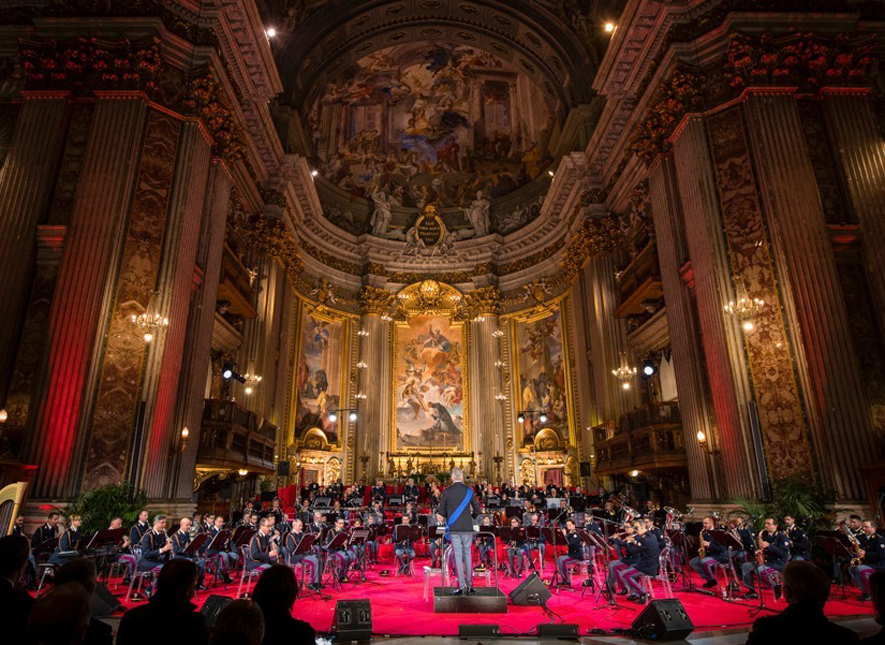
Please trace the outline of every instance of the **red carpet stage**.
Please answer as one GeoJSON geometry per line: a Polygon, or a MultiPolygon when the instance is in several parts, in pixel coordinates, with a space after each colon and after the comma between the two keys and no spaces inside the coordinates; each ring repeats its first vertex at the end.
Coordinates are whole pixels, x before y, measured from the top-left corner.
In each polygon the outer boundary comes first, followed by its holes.
{"type": "MultiPolygon", "coordinates": [[[[296,601],[293,615],[308,622],[319,632],[331,631],[336,600],[370,599],[372,609],[373,633],[377,635],[457,635],[459,624],[499,624],[503,635],[534,635],[539,624],[553,622],[577,623],[583,636],[592,628],[605,631],[628,629],[643,607],[618,596],[618,606],[610,607],[601,598],[598,604],[589,589],[582,599],[577,576],[572,580],[576,590],[555,592],[547,604],[549,614],[537,606],[516,606],[508,602],[507,614],[437,614],[433,612],[432,595],[424,601],[423,565],[429,560],[419,557],[415,566],[419,579],[380,577],[379,571],[393,569],[381,551],[383,564],[370,567],[367,582],[345,584],[342,590],[323,589],[329,600],[314,600],[305,594],[296,601]]],[[[747,627],[753,622],[752,610],[758,606],[758,601],[740,601],[728,602],[699,593],[675,591],[676,596],[683,604],[695,626],[695,631],[747,627]]],[[[829,617],[846,617],[872,614],[872,604],[857,602],[853,588],[849,588],[847,599],[843,600],[838,587],[834,587],[832,597],[825,608],[829,617]]],[[[199,605],[211,594],[234,596],[238,588],[235,582],[225,592],[220,585],[217,590],[199,592],[199,605]]],[[[508,595],[519,581],[499,575],[499,586],[508,595]]],[[[548,580],[552,572],[552,565],[548,560],[544,578],[548,580]]],[[[771,606],[780,611],[787,605],[783,600],[771,606]]],[[[125,590],[121,587],[113,591],[121,597],[125,595],[125,590]]],[[[766,602],[770,603],[771,593],[766,592],[766,602]]],[[[433,578],[435,585],[439,585],[439,575],[433,578]]],[[[477,585],[485,583],[480,578],[477,585]]]]}

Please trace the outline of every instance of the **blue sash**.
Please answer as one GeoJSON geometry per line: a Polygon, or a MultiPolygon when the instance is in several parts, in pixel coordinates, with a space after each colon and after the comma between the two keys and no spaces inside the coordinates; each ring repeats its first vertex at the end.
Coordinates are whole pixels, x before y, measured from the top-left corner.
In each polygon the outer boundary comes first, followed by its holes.
{"type": "Polygon", "coordinates": [[[448,541],[450,537],[450,527],[460,516],[464,511],[472,499],[473,491],[469,486],[467,494],[455,511],[451,517],[447,519],[446,526],[446,531],[444,537],[448,541]]]}

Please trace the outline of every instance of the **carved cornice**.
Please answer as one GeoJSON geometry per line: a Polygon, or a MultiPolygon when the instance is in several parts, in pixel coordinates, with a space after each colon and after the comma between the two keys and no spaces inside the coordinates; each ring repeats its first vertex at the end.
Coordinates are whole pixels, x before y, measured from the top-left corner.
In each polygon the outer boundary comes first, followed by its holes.
{"type": "Polygon", "coordinates": [[[458,318],[468,320],[482,314],[498,315],[501,310],[501,293],[497,286],[491,285],[486,287],[476,289],[463,295],[463,300],[458,311],[458,318]]]}
{"type": "Polygon", "coordinates": [[[213,140],[213,153],[231,163],[243,158],[246,148],[242,138],[242,132],[235,119],[233,113],[223,100],[223,93],[219,84],[209,72],[191,79],[187,82],[183,104],[186,113],[200,118],[213,140]]]}
{"type": "Polygon", "coordinates": [[[265,218],[260,216],[252,216],[249,221],[247,246],[253,251],[266,254],[277,258],[288,275],[294,278],[303,271],[303,262],[300,256],[299,248],[291,231],[282,220],[265,218]]]}
{"type": "Polygon", "coordinates": [[[566,279],[572,279],[580,272],[591,257],[612,254],[621,247],[623,240],[622,232],[617,218],[612,215],[600,218],[592,218],[586,219],[578,230],[572,237],[560,263],[560,267],[566,279]]]}
{"type": "Polygon", "coordinates": [[[361,314],[384,314],[390,312],[394,305],[396,298],[394,294],[384,289],[365,285],[358,294],[359,307],[361,314]]]}

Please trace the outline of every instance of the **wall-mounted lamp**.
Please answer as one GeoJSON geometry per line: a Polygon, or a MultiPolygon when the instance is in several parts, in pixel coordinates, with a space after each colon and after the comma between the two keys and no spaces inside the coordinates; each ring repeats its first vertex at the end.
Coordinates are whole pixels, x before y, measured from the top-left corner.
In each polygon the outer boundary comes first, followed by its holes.
{"type": "Polygon", "coordinates": [[[1,409],[0,410],[0,423],[6,423],[8,419],[8,414],[5,408],[1,409]]]}
{"type": "Polygon", "coordinates": [[[238,470],[238,474],[242,477],[244,477],[248,475],[249,471],[245,468],[242,468],[238,470]]]}
{"type": "Polygon", "coordinates": [[[178,443],[174,451],[179,454],[184,452],[187,446],[189,438],[189,430],[185,425],[180,432],[179,439],[178,443]]]}

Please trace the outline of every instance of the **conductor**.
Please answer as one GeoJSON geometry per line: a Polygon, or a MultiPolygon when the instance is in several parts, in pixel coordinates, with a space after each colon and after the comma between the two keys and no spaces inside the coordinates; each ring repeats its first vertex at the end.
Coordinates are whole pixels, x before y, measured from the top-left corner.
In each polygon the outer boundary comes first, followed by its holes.
{"type": "Polygon", "coordinates": [[[459,468],[453,468],[451,472],[452,484],[443,490],[437,510],[439,522],[446,525],[446,536],[451,541],[459,587],[453,591],[453,595],[469,594],[475,592],[472,583],[472,562],[471,553],[474,530],[474,522],[481,509],[472,488],[463,484],[463,471],[459,468]]]}

